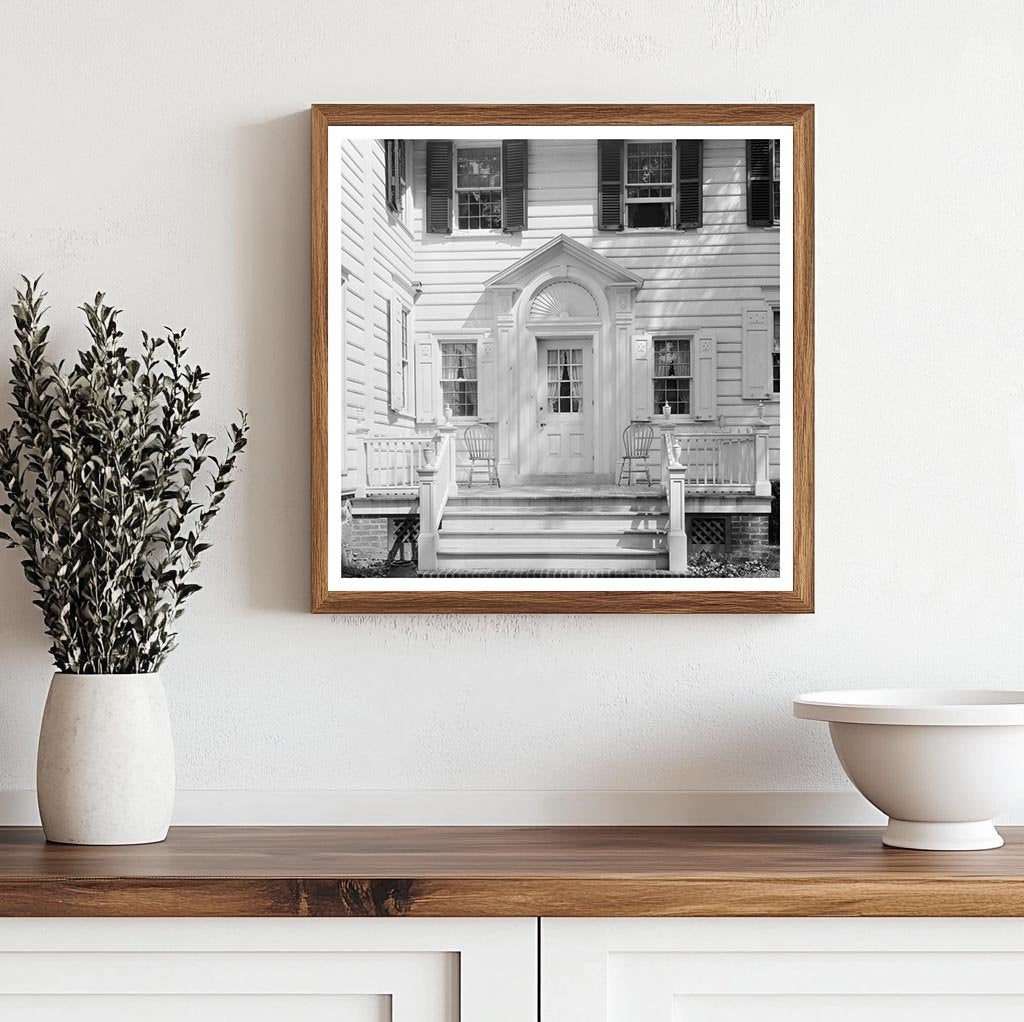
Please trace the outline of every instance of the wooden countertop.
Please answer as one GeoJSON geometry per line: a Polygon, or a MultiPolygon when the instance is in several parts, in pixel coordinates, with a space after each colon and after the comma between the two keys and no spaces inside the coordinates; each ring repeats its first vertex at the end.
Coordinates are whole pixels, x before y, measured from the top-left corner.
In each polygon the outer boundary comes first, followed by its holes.
{"type": "Polygon", "coordinates": [[[145,846],[91,847],[46,844],[38,828],[0,828],[0,916],[959,916],[1024,916],[1024,829],[1003,829],[1008,844],[1000,850],[962,853],[921,852],[883,848],[876,828],[596,827],[532,828],[316,827],[175,827],[165,843],[145,846]]]}

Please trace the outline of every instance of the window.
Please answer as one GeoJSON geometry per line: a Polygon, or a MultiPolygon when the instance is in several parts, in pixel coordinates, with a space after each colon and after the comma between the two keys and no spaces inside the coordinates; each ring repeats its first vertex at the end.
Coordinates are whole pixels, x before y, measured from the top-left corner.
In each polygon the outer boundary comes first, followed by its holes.
{"type": "Polygon", "coordinates": [[[457,222],[459,230],[500,230],[502,226],[502,186],[501,163],[502,150],[500,144],[488,145],[458,145],[455,149],[456,178],[457,222]]]}
{"type": "Polygon", "coordinates": [[[626,227],[668,228],[674,225],[674,145],[672,141],[645,141],[641,142],[627,142],[625,146],[625,185],[626,227]]]}
{"type": "Polygon", "coordinates": [[[583,366],[583,350],[575,348],[552,348],[547,351],[547,410],[551,413],[579,413],[581,409],[581,398],[583,366]]]}
{"type": "Polygon", "coordinates": [[[667,403],[671,415],[691,415],[691,344],[689,338],[655,338],[654,343],[654,365],[653,380],[655,413],[660,414],[667,403]]]}
{"type": "Polygon", "coordinates": [[[409,408],[409,310],[403,306],[400,311],[401,357],[401,378],[402,404],[403,408],[409,408]]]}
{"type": "Polygon", "coordinates": [[[406,413],[410,411],[411,402],[410,349],[410,308],[396,295],[391,299],[385,300],[387,366],[388,372],[388,405],[391,410],[398,413],[406,413]]]}
{"type": "Polygon", "coordinates": [[[406,193],[408,185],[407,160],[407,146],[405,140],[384,140],[385,156],[385,195],[388,208],[402,217],[404,213],[406,193]]]}
{"type": "Polygon", "coordinates": [[[453,417],[475,417],[478,413],[477,345],[475,341],[465,342],[449,342],[442,341],[440,345],[441,357],[441,382],[443,406],[451,406],[453,417]]]}
{"type": "Polygon", "coordinates": [[[779,394],[781,385],[780,326],[780,311],[778,307],[773,307],[772,312],[772,388],[774,394],[779,394]]]}

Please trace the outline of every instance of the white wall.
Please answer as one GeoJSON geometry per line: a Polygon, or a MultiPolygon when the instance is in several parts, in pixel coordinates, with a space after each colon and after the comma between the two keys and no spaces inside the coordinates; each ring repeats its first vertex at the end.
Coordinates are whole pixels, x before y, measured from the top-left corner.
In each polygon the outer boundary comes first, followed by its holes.
{"type": "MultiPolygon", "coordinates": [[[[124,309],[127,332],[187,324],[195,355],[212,373],[205,407],[218,427],[241,404],[253,415],[252,450],[223,517],[177,652],[167,668],[183,789],[697,789],[824,790],[845,787],[822,727],[790,718],[789,697],[806,688],[866,684],[1021,685],[1024,467],[1024,339],[1021,326],[1024,9],[1016,0],[753,2],[434,2],[56,2],[4,0],[0,13],[0,278],[5,306],[20,272],[46,274],[55,333],[69,346],[82,338],[76,306],[101,287],[124,309]],[[313,617],[308,614],[308,109],[312,101],[814,101],[817,105],[818,614],[811,617],[313,617]]],[[[0,549],[0,788],[32,786],[35,735],[50,668],[38,617],[14,554],[0,549]]]]}

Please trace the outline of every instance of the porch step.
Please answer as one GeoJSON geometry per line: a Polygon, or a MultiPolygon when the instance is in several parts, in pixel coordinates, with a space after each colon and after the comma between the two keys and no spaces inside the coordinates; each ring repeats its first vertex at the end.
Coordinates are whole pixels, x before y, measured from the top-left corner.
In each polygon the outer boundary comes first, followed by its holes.
{"type": "Polygon", "coordinates": [[[462,553],[491,550],[546,553],[552,550],[568,553],[583,550],[612,554],[622,551],[642,550],[650,552],[660,552],[665,548],[667,531],[659,529],[635,530],[590,530],[575,528],[552,530],[520,529],[501,531],[492,528],[475,531],[462,530],[455,532],[441,531],[438,548],[442,552],[453,550],[462,553]]]}
{"type": "Polygon", "coordinates": [[[561,510],[505,507],[490,509],[462,507],[446,510],[441,534],[508,533],[535,533],[539,534],[577,532],[596,534],[661,531],[667,529],[669,515],[661,511],[605,511],[595,509],[567,512],[561,510]]]}
{"type": "Polygon", "coordinates": [[[491,512],[510,510],[515,514],[550,512],[566,514],[624,514],[628,515],[658,513],[667,513],[667,504],[662,496],[640,497],[601,497],[585,496],[575,497],[553,496],[545,497],[511,494],[507,496],[491,496],[477,501],[471,497],[459,496],[450,498],[446,506],[446,514],[470,509],[491,512]]]}
{"type": "Polygon", "coordinates": [[[553,550],[539,549],[511,550],[504,545],[499,548],[458,551],[439,547],[437,554],[437,570],[461,569],[466,570],[495,569],[554,570],[665,570],[668,566],[668,553],[662,552],[628,549],[592,549],[588,548],[553,550]]]}
{"type": "Polygon", "coordinates": [[[441,525],[437,549],[437,570],[498,571],[564,570],[569,571],[656,571],[668,568],[667,539],[668,514],[665,498],[659,494],[601,493],[593,490],[567,494],[552,488],[514,492],[500,495],[493,490],[484,495],[461,494],[448,502],[441,525]]]}

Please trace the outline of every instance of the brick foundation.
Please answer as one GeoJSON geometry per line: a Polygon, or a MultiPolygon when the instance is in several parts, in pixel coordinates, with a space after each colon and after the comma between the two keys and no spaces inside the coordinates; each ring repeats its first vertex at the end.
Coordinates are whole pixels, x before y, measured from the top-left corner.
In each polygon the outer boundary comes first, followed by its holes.
{"type": "Polygon", "coordinates": [[[388,517],[353,516],[350,523],[347,546],[355,555],[368,560],[384,560],[387,556],[389,549],[388,517]]]}
{"type": "Polygon", "coordinates": [[[731,554],[748,557],[762,557],[767,553],[769,546],[769,515],[734,514],[731,520],[731,554]]]}

